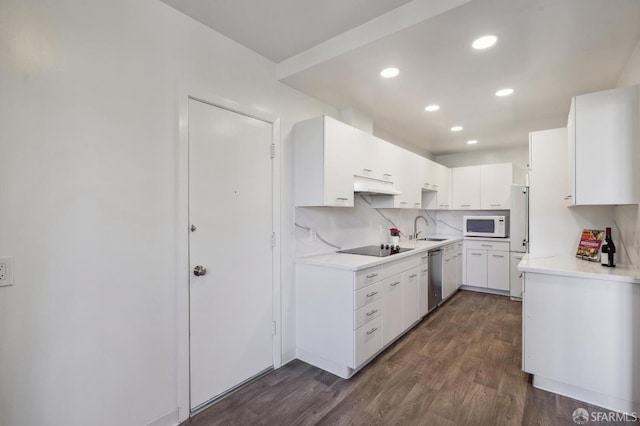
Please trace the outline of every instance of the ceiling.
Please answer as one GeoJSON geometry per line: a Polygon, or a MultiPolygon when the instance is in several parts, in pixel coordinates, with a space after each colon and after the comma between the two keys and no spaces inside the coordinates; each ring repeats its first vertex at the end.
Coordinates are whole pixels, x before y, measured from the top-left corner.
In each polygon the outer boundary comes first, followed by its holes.
{"type": "Polygon", "coordinates": [[[282,82],[338,108],[355,108],[373,119],[374,130],[436,155],[487,149],[509,148],[527,144],[529,131],[565,126],[571,96],[612,88],[640,38],[640,0],[460,0],[443,5],[444,0],[354,0],[346,1],[272,0],[268,2],[257,0],[162,0],[167,3],[275,62],[282,82]],[[471,48],[473,39],[486,34],[495,34],[499,40],[494,47],[479,52],[471,48]],[[392,79],[382,79],[378,72],[387,65],[400,68],[400,75],[392,79]],[[516,92],[505,98],[494,97],[495,90],[511,86],[516,92]],[[434,103],[442,106],[439,111],[427,113],[423,107],[434,103]],[[454,125],[463,125],[464,131],[454,133],[449,130],[454,125]],[[466,145],[468,139],[479,140],[477,145],[466,145]]]}

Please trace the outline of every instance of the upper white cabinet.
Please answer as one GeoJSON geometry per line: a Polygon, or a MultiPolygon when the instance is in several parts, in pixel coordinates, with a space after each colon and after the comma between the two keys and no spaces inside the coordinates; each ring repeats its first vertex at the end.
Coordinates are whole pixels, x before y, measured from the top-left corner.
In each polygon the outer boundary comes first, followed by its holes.
{"type": "Polygon", "coordinates": [[[453,209],[460,210],[477,210],[481,208],[481,166],[470,166],[468,167],[461,167],[453,168],[451,172],[452,179],[452,199],[453,209]]]}
{"type": "Polygon", "coordinates": [[[640,131],[639,127],[640,115],[639,90],[637,85],[578,96],[573,99],[568,124],[569,148],[569,178],[567,200],[576,205],[600,205],[635,204],[640,201],[640,169],[637,165],[640,158],[640,131]]]}
{"type": "Polygon", "coordinates": [[[460,210],[505,210],[510,209],[511,188],[514,180],[514,167],[510,162],[501,164],[494,164],[454,168],[451,170],[452,182],[452,193],[453,209],[460,210]]]}
{"type": "Polygon", "coordinates": [[[513,179],[513,165],[509,163],[499,164],[483,165],[480,169],[480,197],[481,209],[499,209],[503,210],[510,209],[510,205],[511,191],[513,179]]]}
{"type": "Polygon", "coordinates": [[[295,205],[300,206],[337,206],[352,207],[354,203],[353,173],[355,168],[354,160],[357,156],[359,146],[354,141],[354,128],[330,117],[322,116],[297,123],[295,127],[295,146],[294,150],[295,166],[295,205]]]}
{"type": "Polygon", "coordinates": [[[371,135],[357,129],[353,128],[352,137],[353,149],[346,150],[345,154],[353,154],[354,156],[351,160],[354,166],[352,170],[353,175],[379,179],[382,177],[382,173],[381,164],[378,158],[378,145],[371,135]]]}
{"type": "Polygon", "coordinates": [[[391,180],[394,184],[394,188],[402,193],[394,196],[376,196],[371,198],[372,207],[381,208],[409,208],[418,209],[422,208],[422,198],[420,178],[424,158],[418,155],[378,138],[373,137],[376,142],[379,159],[383,172],[381,178],[383,180],[391,180]]]}
{"type": "Polygon", "coordinates": [[[452,208],[451,195],[451,169],[447,167],[426,159],[426,171],[424,171],[423,179],[422,208],[432,210],[448,210],[452,208]]]}

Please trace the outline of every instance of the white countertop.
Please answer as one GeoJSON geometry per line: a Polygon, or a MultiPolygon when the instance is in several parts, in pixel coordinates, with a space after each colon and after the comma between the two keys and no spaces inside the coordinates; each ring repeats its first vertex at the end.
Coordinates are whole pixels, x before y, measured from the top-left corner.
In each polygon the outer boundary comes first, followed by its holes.
{"type": "MultiPolygon", "coordinates": [[[[412,250],[395,254],[385,257],[378,257],[334,252],[330,253],[310,256],[296,258],[295,263],[302,264],[315,265],[356,271],[368,268],[421,253],[436,248],[464,240],[462,236],[443,236],[440,238],[448,238],[444,241],[401,241],[400,246],[404,248],[411,248],[412,250]]],[[[429,236],[433,238],[438,238],[441,236],[429,236]]]]}
{"type": "Polygon", "coordinates": [[[640,283],[640,271],[623,266],[617,266],[614,268],[608,268],[603,266],[598,262],[592,262],[572,257],[564,257],[560,256],[548,257],[538,257],[526,254],[518,266],[518,270],[525,272],[537,273],[602,280],[632,283],[640,283]]]}

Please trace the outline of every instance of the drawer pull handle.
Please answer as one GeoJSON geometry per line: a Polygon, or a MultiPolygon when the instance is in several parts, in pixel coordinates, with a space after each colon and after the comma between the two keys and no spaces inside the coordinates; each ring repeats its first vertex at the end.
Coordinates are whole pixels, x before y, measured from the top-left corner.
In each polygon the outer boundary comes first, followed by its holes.
{"type": "Polygon", "coordinates": [[[345,197],[338,197],[335,199],[342,201],[346,201],[349,199],[345,197]]]}
{"type": "Polygon", "coordinates": [[[416,274],[411,274],[413,275],[409,275],[409,278],[414,278],[418,275],[416,274]]]}
{"type": "Polygon", "coordinates": [[[402,201],[402,202],[399,203],[401,204],[407,204],[407,202],[406,201],[402,201]]]}
{"type": "Polygon", "coordinates": [[[366,275],[366,279],[367,277],[368,279],[376,277],[379,274],[375,273],[371,273],[373,274],[366,275]]]}
{"type": "Polygon", "coordinates": [[[366,297],[372,297],[378,294],[378,293],[379,292],[376,291],[366,294],[366,297]]]}
{"type": "Polygon", "coordinates": [[[379,311],[376,309],[375,309],[371,311],[366,313],[366,316],[368,317],[372,315],[373,315],[379,311]]]}
{"type": "Polygon", "coordinates": [[[472,256],[481,256],[484,254],[478,253],[471,253],[472,256]]]}
{"type": "Polygon", "coordinates": [[[494,254],[492,255],[493,257],[504,258],[504,255],[499,255],[494,254]]]}
{"type": "Polygon", "coordinates": [[[421,272],[426,273],[424,272],[428,272],[428,269],[423,269],[421,272]]]}
{"type": "Polygon", "coordinates": [[[490,204],[491,207],[499,207],[502,205],[500,204],[490,204]]]}
{"type": "Polygon", "coordinates": [[[421,259],[424,260],[428,259],[428,256],[422,256],[421,259]]]}
{"type": "Polygon", "coordinates": [[[365,168],[364,170],[363,168],[363,172],[371,172],[374,170],[365,168]]]}
{"type": "Polygon", "coordinates": [[[375,327],[365,333],[368,335],[371,335],[372,334],[378,330],[379,329],[375,327]]]}
{"type": "Polygon", "coordinates": [[[396,282],[390,284],[390,286],[395,286],[400,284],[401,283],[400,281],[396,281],[396,282]]]}
{"type": "Polygon", "coordinates": [[[482,247],[490,247],[490,248],[494,246],[490,244],[481,244],[482,247]]]}
{"type": "Polygon", "coordinates": [[[382,176],[389,177],[391,177],[393,175],[391,174],[386,173],[382,176]]]}
{"type": "Polygon", "coordinates": [[[469,207],[472,205],[468,204],[462,204],[459,206],[464,207],[469,207]]]}

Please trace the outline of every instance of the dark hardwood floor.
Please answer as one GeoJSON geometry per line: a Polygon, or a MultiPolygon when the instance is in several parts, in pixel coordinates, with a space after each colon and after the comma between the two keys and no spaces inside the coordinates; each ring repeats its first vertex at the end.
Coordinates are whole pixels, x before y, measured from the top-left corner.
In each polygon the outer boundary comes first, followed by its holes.
{"type": "MultiPolygon", "coordinates": [[[[352,378],[345,380],[300,361],[296,360],[255,381],[184,423],[191,426],[218,425],[547,425],[575,425],[571,416],[575,409],[582,407],[590,411],[608,411],[572,399],[536,389],[530,383],[529,375],[521,372],[521,304],[505,297],[466,291],[460,291],[352,378]]],[[[597,425],[615,424],[602,422],[597,425]]]]}

